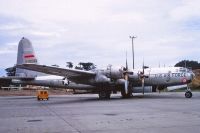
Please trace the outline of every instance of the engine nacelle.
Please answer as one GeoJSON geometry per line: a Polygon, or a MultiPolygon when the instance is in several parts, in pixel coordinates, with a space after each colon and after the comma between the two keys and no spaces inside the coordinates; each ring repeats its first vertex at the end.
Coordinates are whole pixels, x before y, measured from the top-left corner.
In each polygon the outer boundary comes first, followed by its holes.
{"type": "Polygon", "coordinates": [[[103,74],[104,75],[105,75],[109,78],[114,79],[118,79],[123,78],[123,71],[120,69],[108,69],[104,71],[103,74]]]}
{"type": "Polygon", "coordinates": [[[110,78],[109,78],[104,75],[98,74],[97,76],[96,74],[95,81],[97,83],[109,83],[110,82],[110,78]]]}
{"type": "MultiPolygon", "coordinates": [[[[133,93],[143,93],[143,91],[142,87],[133,87],[133,93]]],[[[153,90],[152,86],[145,86],[144,89],[144,93],[149,93],[153,92],[153,90]]]]}

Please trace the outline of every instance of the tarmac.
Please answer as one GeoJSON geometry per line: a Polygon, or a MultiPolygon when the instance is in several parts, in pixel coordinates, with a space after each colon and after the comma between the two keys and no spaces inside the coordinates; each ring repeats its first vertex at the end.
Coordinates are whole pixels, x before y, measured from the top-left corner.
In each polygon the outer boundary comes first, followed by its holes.
{"type": "Polygon", "coordinates": [[[97,95],[93,94],[75,95],[55,96],[50,96],[49,101],[37,101],[35,96],[22,96],[4,97],[0,97],[0,132],[3,133],[63,133],[111,133],[161,133],[200,133],[200,92],[194,92],[192,98],[190,99],[185,98],[183,92],[174,92],[172,93],[152,93],[143,95],[139,94],[129,99],[121,99],[120,94],[114,94],[110,100],[99,100],[97,95]]]}

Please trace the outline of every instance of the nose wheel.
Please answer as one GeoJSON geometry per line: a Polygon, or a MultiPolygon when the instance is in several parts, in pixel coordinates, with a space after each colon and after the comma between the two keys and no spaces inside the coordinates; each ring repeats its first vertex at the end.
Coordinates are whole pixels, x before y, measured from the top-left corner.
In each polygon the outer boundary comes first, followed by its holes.
{"type": "Polygon", "coordinates": [[[190,91],[186,91],[185,94],[186,99],[187,98],[191,98],[192,96],[192,92],[190,91]]]}

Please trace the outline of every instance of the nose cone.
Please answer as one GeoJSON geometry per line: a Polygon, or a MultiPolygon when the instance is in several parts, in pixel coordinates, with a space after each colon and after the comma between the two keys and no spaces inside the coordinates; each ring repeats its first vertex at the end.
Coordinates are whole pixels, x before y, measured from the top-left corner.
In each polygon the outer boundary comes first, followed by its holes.
{"type": "Polygon", "coordinates": [[[190,76],[191,78],[192,81],[194,79],[195,75],[192,71],[190,76]]]}
{"type": "Polygon", "coordinates": [[[193,78],[194,80],[195,74],[193,72],[189,72],[187,75],[187,79],[188,83],[192,82],[193,78]]]}

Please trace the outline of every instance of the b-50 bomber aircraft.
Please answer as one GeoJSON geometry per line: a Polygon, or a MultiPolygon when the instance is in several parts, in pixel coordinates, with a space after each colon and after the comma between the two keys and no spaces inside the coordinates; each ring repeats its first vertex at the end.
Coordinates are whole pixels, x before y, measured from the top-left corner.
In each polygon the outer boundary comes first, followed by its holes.
{"type": "MultiPolygon", "coordinates": [[[[53,81],[59,82],[61,87],[69,88],[74,85],[74,89],[79,89],[80,89],[82,85],[82,89],[90,90],[94,93],[98,93],[100,99],[108,99],[113,91],[121,91],[122,97],[126,98],[131,96],[134,91],[136,87],[141,87],[143,95],[145,91],[145,86],[152,86],[152,90],[154,91],[157,89],[163,89],[168,86],[173,86],[187,84],[191,82],[193,78],[194,74],[189,69],[181,67],[175,67],[153,68],[147,68],[143,65],[143,69],[134,69],[131,71],[126,68],[114,69],[108,67],[107,69],[98,69],[89,71],[81,70],[66,68],[61,68],[50,66],[43,65],[39,65],[34,61],[36,56],[32,56],[28,55],[29,59],[22,63],[18,63],[17,68],[26,71],[23,69],[34,71],[35,75],[32,75],[32,77],[35,77],[34,80],[30,81],[29,82],[25,81],[26,84],[34,84],[38,76],[36,72],[40,72],[43,73],[58,76],[62,78],[53,81]],[[77,88],[76,87],[77,84],[77,88]]],[[[186,98],[191,98],[192,94],[188,86],[185,95],[186,98]]],[[[49,83],[42,85],[51,85],[50,81],[49,83]]],[[[31,41],[26,41],[29,42],[31,41]]]]}

